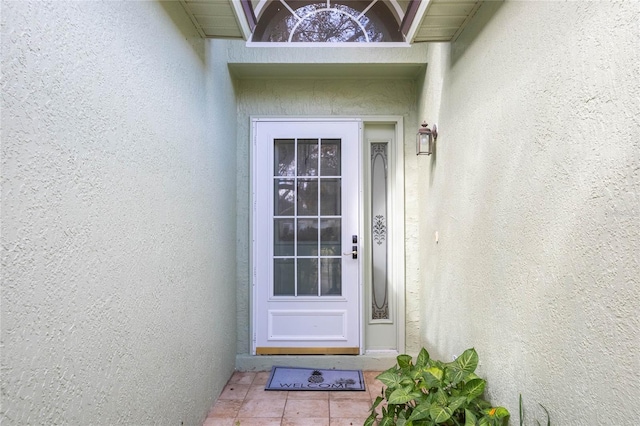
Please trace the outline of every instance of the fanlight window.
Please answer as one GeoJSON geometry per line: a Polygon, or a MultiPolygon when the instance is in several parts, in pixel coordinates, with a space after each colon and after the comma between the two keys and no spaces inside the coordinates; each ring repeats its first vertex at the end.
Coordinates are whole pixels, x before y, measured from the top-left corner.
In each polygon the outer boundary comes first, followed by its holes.
{"type": "Polygon", "coordinates": [[[384,2],[372,1],[353,1],[333,2],[329,0],[322,2],[286,0],[272,2],[263,13],[257,25],[253,35],[253,41],[272,42],[379,42],[398,41],[402,40],[398,24],[384,2]]]}

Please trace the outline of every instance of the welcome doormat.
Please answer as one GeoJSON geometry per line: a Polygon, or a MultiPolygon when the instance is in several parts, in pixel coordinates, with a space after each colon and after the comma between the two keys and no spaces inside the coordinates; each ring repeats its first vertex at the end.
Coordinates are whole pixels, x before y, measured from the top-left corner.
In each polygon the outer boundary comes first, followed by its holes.
{"type": "Polygon", "coordinates": [[[273,366],[265,390],[312,391],[365,391],[365,385],[363,375],[361,370],[341,370],[289,367],[273,366]]]}

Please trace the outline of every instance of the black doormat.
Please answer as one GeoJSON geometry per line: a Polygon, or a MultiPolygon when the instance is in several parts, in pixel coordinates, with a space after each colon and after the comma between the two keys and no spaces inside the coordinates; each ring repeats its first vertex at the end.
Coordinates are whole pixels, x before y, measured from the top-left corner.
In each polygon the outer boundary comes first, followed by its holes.
{"type": "Polygon", "coordinates": [[[361,370],[343,370],[288,367],[274,366],[264,390],[313,391],[365,391],[365,385],[363,375],[361,370]]]}

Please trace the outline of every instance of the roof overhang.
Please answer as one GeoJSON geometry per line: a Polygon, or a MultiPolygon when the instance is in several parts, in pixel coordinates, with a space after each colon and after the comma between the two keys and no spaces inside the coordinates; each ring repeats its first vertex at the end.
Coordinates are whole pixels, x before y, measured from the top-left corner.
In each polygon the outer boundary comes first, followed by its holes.
{"type": "MultiPolygon", "coordinates": [[[[405,37],[405,41],[410,43],[419,42],[446,42],[455,40],[485,0],[409,0],[403,10],[404,15],[402,20],[401,29],[405,37]]],[[[249,40],[256,23],[256,18],[253,6],[254,2],[250,0],[180,0],[183,6],[202,38],[225,38],[249,40]]]]}

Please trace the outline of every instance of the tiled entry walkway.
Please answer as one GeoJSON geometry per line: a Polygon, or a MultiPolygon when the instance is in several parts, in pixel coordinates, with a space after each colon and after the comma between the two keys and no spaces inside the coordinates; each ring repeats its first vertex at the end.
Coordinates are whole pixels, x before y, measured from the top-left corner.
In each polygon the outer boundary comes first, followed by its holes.
{"type": "Polygon", "coordinates": [[[361,426],[367,417],[372,403],[380,394],[383,384],[374,379],[380,372],[364,372],[366,387],[365,392],[331,391],[265,391],[264,388],[269,376],[270,372],[236,372],[228,382],[219,398],[212,407],[203,426],[361,426]]]}

